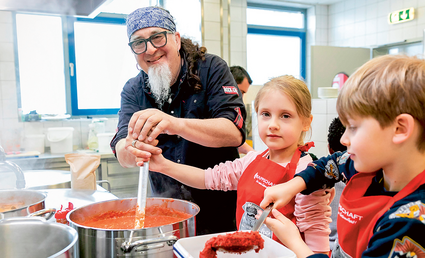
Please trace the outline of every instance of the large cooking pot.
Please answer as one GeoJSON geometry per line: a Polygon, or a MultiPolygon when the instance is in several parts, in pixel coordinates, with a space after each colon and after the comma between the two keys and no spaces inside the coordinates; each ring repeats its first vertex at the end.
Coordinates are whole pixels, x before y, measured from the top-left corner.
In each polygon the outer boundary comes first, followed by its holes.
{"type": "Polygon", "coordinates": [[[76,257],[73,247],[77,242],[78,238],[78,235],[75,229],[60,223],[48,222],[42,218],[24,218],[19,218],[4,219],[0,221],[0,257],[27,258],[27,257],[36,258],[51,258],[56,257],[61,258],[76,257]]]}
{"type": "Polygon", "coordinates": [[[54,209],[45,209],[45,200],[47,196],[46,193],[33,190],[0,190],[0,208],[6,205],[14,205],[15,207],[2,212],[0,211],[0,219],[10,218],[14,217],[35,216],[45,216],[45,219],[49,220],[56,210],[54,209]]]}
{"type": "Polygon", "coordinates": [[[195,217],[198,213],[200,209],[196,204],[183,200],[163,198],[147,198],[147,206],[167,204],[167,208],[171,208],[175,210],[187,213],[193,215],[188,219],[172,224],[148,228],[129,230],[102,229],[86,227],[75,222],[76,221],[84,221],[85,218],[89,218],[110,211],[127,211],[137,205],[137,199],[133,198],[121,199],[100,202],[81,207],[70,212],[67,216],[70,226],[77,230],[79,237],[78,243],[75,247],[81,258],[108,257],[138,257],[173,258],[173,245],[178,239],[195,236],[195,217]]]}

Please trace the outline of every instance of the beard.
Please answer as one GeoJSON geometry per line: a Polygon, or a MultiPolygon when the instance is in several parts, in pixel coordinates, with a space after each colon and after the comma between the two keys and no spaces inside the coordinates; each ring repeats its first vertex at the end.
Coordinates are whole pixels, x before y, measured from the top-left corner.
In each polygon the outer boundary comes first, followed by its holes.
{"type": "Polygon", "coordinates": [[[155,100],[161,110],[164,103],[169,100],[171,88],[170,82],[171,84],[171,71],[168,65],[166,63],[153,66],[148,69],[148,75],[150,87],[155,100]]]}

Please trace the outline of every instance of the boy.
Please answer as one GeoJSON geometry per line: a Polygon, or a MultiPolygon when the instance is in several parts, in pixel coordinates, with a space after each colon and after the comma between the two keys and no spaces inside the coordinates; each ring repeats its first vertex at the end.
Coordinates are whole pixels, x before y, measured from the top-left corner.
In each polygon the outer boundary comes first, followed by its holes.
{"type": "MultiPolygon", "coordinates": [[[[289,182],[265,189],[265,196],[260,205],[263,209],[270,203],[274,202],[274,208],[282,207],[297,193],[303,191],[304,195],[321,188],[329,188],[339,181],[348,182],[341,196],[338,215],[338,244],[331,257],[420,257],[425,255],[425,240],[423,236],[425,231],[425,150],[425,61],[414,57],[386,55],[370,60],[356,71],[348,80],[340,92],[337,102],[337,109],[340,119],[347,128],[340,142],[347,147],[347,152],[338,152],[315,162],[289,182]]],[[[273,208],[274,219],[268,218],[265,223],[273,230],[283,243],[296,253],[298,258],[314,255],[300,239],[297,227],[273,208]]]]}
{"type": "MultiPolygon", "coordinates": [[[[347,150],[347,147],[341,144],[340,140],[345,130],[345,128],[338,117],[334,118],[329,126],[327,138],[328,144],[328,150],[330,154],[332,154],[338,151],[342,152],[347,150]]],[[[329,225],[331,232],[329,236],[330,245],[331,251],[335,248],[335,244],[337,240],[337,223],[338,209],[340,196],[345,186],[345,182],[339,182],[335,184],[335,197],[330,205],[332,209],[332,213],[331,217],[332,221],[329,225]]]]}

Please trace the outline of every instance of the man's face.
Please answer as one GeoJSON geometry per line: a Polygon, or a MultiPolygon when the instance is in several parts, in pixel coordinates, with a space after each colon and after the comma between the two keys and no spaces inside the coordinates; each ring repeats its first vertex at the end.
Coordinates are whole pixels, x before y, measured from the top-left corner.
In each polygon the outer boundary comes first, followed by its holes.
{"type": "Polygon", "coordinates": [[[237,85],[239,86],[238,87],[242,93],[242,98],[246,92],[247,92],[250,85],[247,78],[245,77],[241,83],[237,85]]]}
{"type": "MultiPolygon", "coordinates": [[[[135,56],[138,63],[145,73],[149,74],[148,72],[150,67],[156,66],[160,64],[166,64],[169,66],[173,80],[177,78],[180,68],[181,64],[181,60],[180,56],[178,52],[181,46],[180,35],[177,31],[176,33],[172,34],[167,34],[167,43],[165,46],[158,48],[153,47],[149,41],[147,44],[147,50],[143,53],[135,56]]],[[[160,32],[165,31],[165,29],[156,27],[150,27],[148,28],[144,28],[137,31],[131,36],[130,41],[133,41],[139,39],[148,39],[152,35],[160,32]]]]}

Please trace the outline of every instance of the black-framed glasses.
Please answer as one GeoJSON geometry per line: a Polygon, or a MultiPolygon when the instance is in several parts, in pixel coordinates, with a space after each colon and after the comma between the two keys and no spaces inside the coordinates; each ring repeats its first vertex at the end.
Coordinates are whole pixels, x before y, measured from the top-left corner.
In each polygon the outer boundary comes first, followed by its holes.
{"type": "Polygon", "coordinates": [[[147,43],[149,42],[151,43],[153,47],[158,48],[165,46],[167,43],[167,34],[173,34],[173,32],[169,31],[163,31],[158,33],[154,34],[147,39],[142,39],[133,41],[128,43],[128,44],[131,48],[133,52],[134,53],[138,55],[143,53],[146,52],[147,48],[147,43]]]}

